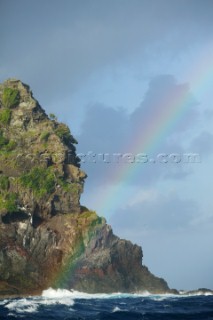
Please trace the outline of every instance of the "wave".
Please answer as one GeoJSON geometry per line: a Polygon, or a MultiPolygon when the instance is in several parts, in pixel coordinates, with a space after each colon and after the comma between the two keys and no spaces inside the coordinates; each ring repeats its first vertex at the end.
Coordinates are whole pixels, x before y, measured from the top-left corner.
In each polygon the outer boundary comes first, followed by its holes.
{"type": "Polygon", "coordinates": [[[74,290],[60,289],[56,289],[50,288],[48,289],[43,291],[42,296],[42,297],[51,298],[51,299],[56,298],[63,298],[68,297],[74,299],[72,300],[79,299],[85,299],[83,300],[92,299],[109,299],[130,298],[137,298],[141,297],[146,298],[153,298],[153,299],[158,297],[164,299],[171,297],[179,297],[179,295],[167,293],[163,294],[151,294],[150,292],[146,291],[134,293],[123,293],[119,292],[111,293],[87,293],[74,290]]]}
{"type": "Polygon", "coordinates": [[[42,296],[24,298],[20,299],[16,299],[12,301],[6,302],[5,307],[11,311],[18,313],[33,313],[37,312],[39,307],[43,305],[43,306],[59,304],[62,305],[70,306],[70,307],[74,305],[74,301],[71,297],[72,295],[70,291],[68,290],[61,289],[55,290],[51,288],[50,289],[43,291],[42,296]]]}
{"type": "Polygon", "coordinates": [[[13,311],[17,313],[33,313],[37,311],[38,305],[35,301],[31,300],[23,299],[19,299],[21,300],[15,300],[6,304],[5,307],[11,311],[13,311]]]}
{"type": "Polygon", "coordinates": [[[190,303],[196,303],[205,299],[211,303],[211,298],[199,298],[194,296],[210,295],[211,291],[204,291],[200,290],[190,292],[182,291],[178,294],[152,294],[146,291],[145,292],[129,293],[118,293],[120,292],[109,294],[105,293],[99,294],[90,294],[73,290],[48,288],[48,289],[43,291],[42,296],[31,296],[24,298],[12,298],[0,301],[0,313],[6,309],[8,309],[8,315],[17,318],[22,317],[30,319],[42,319],[42,315],[45,311],[52,319],[65,319],[65,316],[70,317],[70,312],[75,314],[83,312],[87,309],[91,314],[101,312],[104,314],[108,312],[115,315],[111,317],[111,319],[119,316],[123,313],[128,313],[128,318],[135,319],[135,315],[131,316],[132,312],[137,312],[139,307],[144,312],[152,308],[156,308],[157,312],[161,307],[164,313],[166,307],[172,307],[177,308],[181,307],[182,300],[184,307],[188,301],[183,300],[189,298],[190,303]],[[57,311],[62,312],[59,318],[57,311]],[[160,301],[165,300],[165,303],[160,301]]]}
{"type": "Polygon", "coordinates": [[[114,312],[118,312],[122,310],[117,306],[113,308],[115,309],[112,310],[113,314],[114,312]]]}
{"type": "Polygon", "coordinates": [[[72,298],[73,300],[78,299],[109,299],[130,298],[147,297],[156,300],[161,300],[169,298],[187,297],[192,296],[200,296],[205,295],[203,296],[213,295],[213,293],[211,290],[207,291],[198,290],[196,291],[179,291],[179,294],[168,293],[160,294],[153,294],[147,291],[132,293],[123,293],[119,292],[111,293],[96,293],[94,294],[77,291],[76,290],[58,289],[49,288],[49,289],[43,291],[42,296],[49,299],[53,299],[72,298]]]}
{"type": "Polygon", "coordinates": [[[64,289],[55,289],[57,290],[50,288],[48,289],[43,291],[41,296],[45,298],[53,299],[57,298],[59,299],[67,297],[71,297],[73,296],[72,291],[64,289]]]}
{"type": "MultiPolygon", "coordinates": [[[[56,289],[50,288],[43,291],[41,296],[31,297],[19,299],[8,300],[4,300],[0,302],[2,306],[3,305],[8,309],[13,312],[20,313],[33,313],[37,312],[39,307],[43,305],[53,305],[57,304],[64,305],[71,307],[75,304],[75,300],[78,299],[88,300],[93,299],[112,299],[133,298],[137,298],[150,299],[154,301],[160,301],[168,299],[175,299],[187,297],[200,296],[204,296],[213,295],[213,291],[203,291],[201,290],[188,292],[186,291],[180,291],[179,294],[168,294],[170,293],[162,294],[152,294],[147,291],[136,293],[122,293],[118,292],[109,294],[105,293],[90,294],[73,290],[61,289],[56,289]]],[[[119,306],[112,311],[114,312],[119,311],[119,306]]]]}
{"type": "Polygon", "coordinates": [[[213,295],[213,291],[211,290],[203,290],[205,291],[201,290],[189,291],[180,290],[179,293],[180,296],[193,296],[191,297],[196,296],[211,296],[213,295]]]}
{"type": "Polygon", "coordinates": [[[94,294],[82,292],[74,290],[60,289],[54,289],[50,288],[48,289],[43,291],[42,293],[42,297],[50,298],[54,298],[56,297],[60,298],[65,297],[70,297],[73,299],[112,299],[125,298],[144,297],[148,297],[152,295],[148,291],[144,291],[140,293],[122,293],[118,292],[112,293],[94,293],[94,294]]]}

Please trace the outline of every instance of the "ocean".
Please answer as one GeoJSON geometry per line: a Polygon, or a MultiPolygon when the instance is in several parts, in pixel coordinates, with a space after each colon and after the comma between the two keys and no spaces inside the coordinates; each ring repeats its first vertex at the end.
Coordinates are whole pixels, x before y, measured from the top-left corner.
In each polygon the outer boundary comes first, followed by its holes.
{"type": "Polygon", "coordinates": [[[140,294],[122,294],[118,293],[112,294],[89,294],[59,289],[57,290],[49,289],[44,291],[41,296],[22,298],[0,300],[0,319],[15,319],[40,320],[44,319],[51,320],[57,319],[70,320],[108,320],[112,319],[131,320],[139,319],[148,320],[171,320],[175,319],[184,320],[208,320],[213,320],[213,295],[202,295],[198,294],[194,295],[152,295],[147,292],[140,294]]]}

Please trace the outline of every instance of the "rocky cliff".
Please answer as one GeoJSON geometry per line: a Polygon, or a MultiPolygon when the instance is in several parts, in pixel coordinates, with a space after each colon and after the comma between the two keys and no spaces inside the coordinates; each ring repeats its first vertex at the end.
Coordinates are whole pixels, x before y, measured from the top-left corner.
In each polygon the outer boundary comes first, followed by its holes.
{"type": "Polygon", "coordinates": [[[86,174],[80,170],[79,160],[76,155],[75,148],[76,141],[65,124],[59,123],[53,114],[49,117],[34,98],[28,86],[17,80],[11,78],[0,85],[0,295],[38,294],[44,289],[50,287],[72,288],[80,291],[91,292],[131,292],[147,290],[153,292],[165,292],[170,290],[165,281],[152,275],[146,267],[142,265],[142,249],[128,241],[120,239],[114,235],[111,228],[103,218],[97,216],[95,212],[90,211],[80,205],[80,196],[83,190],[84,181],[86,174]]]}

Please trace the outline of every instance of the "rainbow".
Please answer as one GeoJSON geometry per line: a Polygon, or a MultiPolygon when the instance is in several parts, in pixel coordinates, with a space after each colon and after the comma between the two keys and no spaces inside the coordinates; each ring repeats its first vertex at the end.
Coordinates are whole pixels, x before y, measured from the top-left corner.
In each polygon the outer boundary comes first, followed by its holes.
{"type": "MultiPolygon", "coordinates": [[[[155,151],[175,128],[177,124],[184,120],[188,112],[192,105],[192,97],[191,90],[199,95],[206,91],[213,79],[213,57],[210,57],[209,52],[201,57],[200,58],[202,62],[194,67],[185,78],[190,79],[191,91],[190,91],[188,85],[180,85],[179,90],[171,92],[163,96],[162,100],[158,102],[158,108],[159,112],[155,114],[150,123],[142,129],[138,128],[133,132],[134,144],[129,143],[126,147],[129,153],[135,155],[142,152],[148,154],[155,151]]],[[[112,208],[118,208],[125,197],[126,185],[135,177],[133,176],[146,167],[139,164],[133,165],[119,165],[113,166],[110,174],[109,181],[115,181],[115,185],[113,187],[112,185],[103,190],[102,197],[96,200],[97,205],[100,209],[99,215],[107,211],[109,216],[112,208]]],[[[80,240],[76,245],[76,251],[74,256],[70,254],[63,268],[57,272],[54,283],[57,288],[69,284],[69,279],[72,279],[72,274],[75,268],[74,257],[81,255],[83,248],[80,240]]],[[[88,226],[88,234],[90,233],[90,229],[88,226]]]]}
{"type": "MultiPolygon", "coordinates": [[[[162,100],[158,102],[158,112],[149,119],[149,124],[142,128],[136,129],[132,136],[134,143],[127,146],[126,149],[130,153],[134,155],[140,153],[144,153],[148,155],[152,152],[154,152],[176,127],[180,123],[184,120],[192,105],[192,91],[199,99],[213,83],[213,62],[212,47],[210,43],[207,48],[198,54],[192,66],[188,69],[184,76],[190,84],[191,91],[188,85],[179,85],[180,90],[175,91],[163,96],[162,100]]],[[[127,184],[130,184],[135,175],[139,173],[141,170],[145,169],[146,165],[140,164],[128,164],[124,165],[118,165],[112,168],[108,181],[115,181],[115,186],[109,186],[103,191],[102,196],[97,199],[97,204],[101,214],[106,213],[104,214],[107,218],[113,209],[118,208],[126,197],[126,188],[127,184]]]]}

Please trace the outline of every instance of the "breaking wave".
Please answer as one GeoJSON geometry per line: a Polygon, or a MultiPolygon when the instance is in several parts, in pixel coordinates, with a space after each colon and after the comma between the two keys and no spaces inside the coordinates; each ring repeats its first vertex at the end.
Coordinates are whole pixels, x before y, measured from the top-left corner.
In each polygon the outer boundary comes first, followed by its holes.
{"type": "Polygon", "coordinates": [[[146,291],[138,293],[115,293],[109,294],[105,293],[99,294],[92,294],[71,290],[50,288],[43,291],[42,296],[31,296],[23,298],[8,298],[4,300],[0,300],[0,319],[3,320],[19,318],[30,320],[52,319],[57,320],[71,319],[75,320],[80,319],[85,320],[120,319],[141,319],[142,315],[146,315],[146,320],[161,319],[159,320],[176,319],[176,315],[181,316],[177,319],[189,319],[198,320],[213,319],[213,299],[211,291],[203,290],[188,292],[182,291],[178,294],[151,294],[146,291]]]}
{"type": "Polygon", "coordinates": [[[41,296],[18,299],[12,300],[12,301],[5,304],[5,307],[11,311],[15,311],[17,313],[34,313],[38,311],[38,308],[42,306],[59,305],[73,306],[74,302],[72,298],[71,299],[72,294],[69,290],[59,289],[55,290],[51,288],[50,289],[43,291],[42,295],[41,296]]]}
{"type": "Polygon", "coordinates": [[[207,291],[207,292],[200,290],[192,292],[183,291],[179,291],[179,294],[173,294],[169,293],[161,294],[153,294],[147,291],[146,290],[142,292],[132,293],[122,293],[118,292],[107,294],[109,293],[100,293],[92,294],[78,291],[74,290],[60,289],[54,289],[50,288],[48,289],[43,291],[42,296],[50,299],[57,298],[59,299],[68,297],[74,299],[110,299],[129,298],[148,297],[155,300],[157,299],[161,300],[175,297],[176,298],[180,297],[195,296],[206,296],[213,295],[213,292],[207,291]]]}

